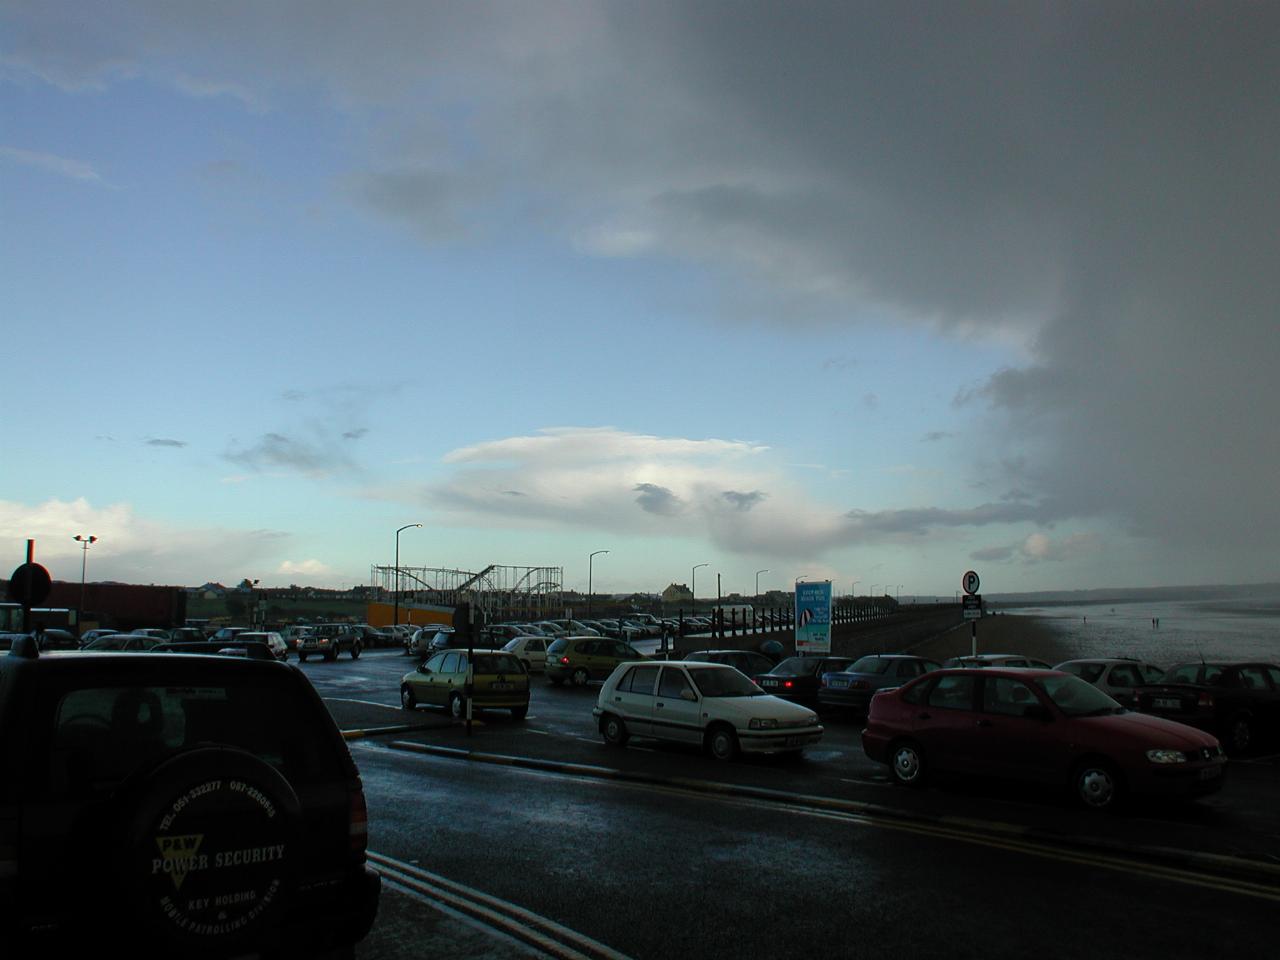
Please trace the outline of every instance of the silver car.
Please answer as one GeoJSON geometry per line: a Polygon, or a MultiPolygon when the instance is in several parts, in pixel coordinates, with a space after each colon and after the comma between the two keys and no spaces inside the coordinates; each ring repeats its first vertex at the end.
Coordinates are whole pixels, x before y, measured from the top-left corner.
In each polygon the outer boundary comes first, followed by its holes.
{"type": "Polygon", "coordinates": [[[619,664],[605,682],[593,713],[606,744],[622,746],[634,735],[699,745],[717,759],[728,760],[742,753],[797,753],[821,739],[824,730],[815,711],[765,693],[752,680],[730,665],[703,662],[677,661],[661,663],[637,662],[619,664]]]}

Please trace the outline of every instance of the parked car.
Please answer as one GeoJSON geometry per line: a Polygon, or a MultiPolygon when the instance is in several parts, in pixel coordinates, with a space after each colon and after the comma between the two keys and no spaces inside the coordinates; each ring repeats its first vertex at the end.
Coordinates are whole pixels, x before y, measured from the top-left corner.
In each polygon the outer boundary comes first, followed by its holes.
{"type": "Polygon", "coordinates": [[[278,660],[285,660],[288,653],[288,646],[281,635],[276,632],[257,632],[247,631],[240,634],[236,639],[243,642],[263,642],[278,660]]]}
{"type": "Polygon", "coordinates": [[[970,668],[1005,667],[1047,669],[1053,669],[1051,665],[1041,660],[1014,654],[981,654],[974,656],[963,656],[950,658],[942,663],[943,668],[970,668]]]}
{"type": "Polygon", "coordinates": [[[524,664],[528,672],[545,672],[545,666],[547,642],[546,637],[521,635],[512,638],[501,648],[506,652],[518,657],[524,664]]]}
{"type": "Polygon", "coordinates": [[[218,641],[234,639],[240,633],[245,632],[251,628],[238,626],[221,627],[213,633],[208,639],[218,641]]]}
{"type": "Polygon", "coordinates": [[[755,677],[756,682],[765,692],[793,701],[817,706],[820,677],[824,674],[843,670],[853,662],[853,658],[822,655],[805,655],[786,658],[771,669],[755,677]]]}
{"type": "Polygon", "coordinates": [[[732,649],[723,650],[701,650],[686,654],[683,659],[690,662],[709,662],[726,664],[732,666],[748,677],[753,677],[767,672],[775,666],[774,662],[762,654],[753,651],[732,649]]]}
{"type": "Polygon", "coordinates": [[[555,637],[560,637],[568,635],[568,631],[555,622],[549,621],[537,621],[534,625],[538,627],[545,635],[555,637]]]}
{"type": "Polygon", "coordinates": [[[577,686],[582,686],[593,680],[605,680],[621,662],[644,661],[645,657],[625,642],[608,638],[588,636],[584,637],[562,637],[555,640],[548,646],[545,662],[545,673],[551,683],[559,685],[567,680],[577,686]]]}
{"type": "Polygon", "coordinates": [[[889,765],[894,781],[909,786],[920,785],[936,771],[994,779],[1019,779],[1068,788],[1079,803],[1094,809],[1112,808],[1126,793],[1191,798],[1221,789],[1227,760],[1216,738],[1190,726],[1130,711],[1077,676],[1051,670],[986,667],[935,671],[872,698],[862,740],[865,754],[874,761],[889,765]]]}
{"type": "Polygon", "coordinates": [[[168,640],[176,642],[197,642],[204,641],[206,637],[203,631],[198,628],[192,627],[179,627],[166,631],[168,640]]]}
{"type": "Polygon", "coordinates": [[[579,620],[568,618],[556,618],[546,621],[560,628],[567,635],[582,636],[599,635],[598,632],[588,627],[579,620]]]}
{"type": "Polygon", "coordinates": [[[162,642],[150,637],[136,634],[114,633],[97,637],[84,644],[80,649],[93,651],[147,652],[162,642]]]}
{"type": "Polygon", "coordinates": [[[879,690],[900,686],[910,680],[940,668],[940,664],[933,660],[909,655],[882,654],[861,657],[843,670],[821,674],[819,680],[818,701],[821,706],[851,711],[860,716],[865,716],[872,696],[879,690]]]}
{"type": "Polygon", "coordinates": [[[79,648],[81,642],[71,631],[60,628],[47,628],[40,632],[33,632],[31,636],[40,637],[41,650],[74,650],[79,648]]]}
{"type": "Polygon", "coordinates": [[[431,625],[417,630],[411,639],[408,650],[410,654],[424,659],[442,650],[467,646],[464,636],[458,634],[453,627],[445,625],[431,625]]]}
{"type": "Polygon", "coordinates": [[[3,868],[0,872],[0,938],[6,957],[88,957],[114,942],[136,957],[311,956],[347,950],[370,931],[379,905],[380,877],[366,864],[367,812],[360,776],[337,727],[312,685],[297,671],[276,663],[201,656],[70,652],[41,656],[30,641],[21,641],[0,669],[0,731],[23,730],[23,736],[0,736],[0,770],[23,772],[4,781],[3,868]],[[74,853],[78,896],[68,896],[68,853],[74,853]]]}
{"type": "Polygon", "coordinates": [[[521,626],[513,624],[493,624],[482,628],[479,633],[479,642],[481,646],[497,648],[501,647],[508,641],[517,637],[529,635],[521,626]]]}
{"type": "Polygon", "coordinates": [[[529,683],[528,674],[519,658],[510,653],[492,650],[476,650],[471,660],[466,650],[448,650],[437,653],[401,679],[401,702],[404,709],[413,710],[420,705],[443,706],[456,720],[465,716],[467,699],[466,686],[470,678],[472,709],[508,709],[515,720],[523,720],[527,714],[529,699],[529,683]]]}
{"type": "Polygon", "coordinates": [[[1160,683],[1165,673],[1160,667],[1131,658],[1074,659],[1058,664],[1054,669],[1073,674],[1094,685],[1125,706],[1132,708],[1136,706],[1135,688],[1148,684],[1160,683]]]}
{"type": "Polygon", "coordinates": [[[300,637],[297,648],[299,662],[305,662],[309,656],[319,656],[328,661],[335,660],[343,652],[348,653],[353,660],[359,657],[363,649],[363,642],[360,634],[353,630],[351,624],[317,624],[311,633],[300,637]]]}
{"type": "Polygon", "coordinates": [[[594,631],[598,634],[630,642],[647,636],[647,632],[639,626],[627,624],[617,619],[609,618],[594,622],[598,624],[598,629],[594,631]]]}
{"type": "Polygon", "coordinates": [[[592,714],[607,744],[624,746],[632,735],[700,745],[717,759],[728,760],[740,753],[797,753],[821,739],[823,729],[814,711],[766,694],[752,680],[730,665],[707,662],[672,661],[659,664],[632,663],[619,665],[605,681],[592,714]]]}
{"type": "Polygon", "coordinates": [[[153,653],[173,653],[237,657],[248,659],[274,661],[279,660],[267,644],[256,640],[243,640],[238,637],[230,640],[222,641],[211,640],[194,642],[157,642],[149,651],[153,653]]]}
{"type": "Polygon", "coordinates": [[[118,635],[121,631],[109,628],[95,628],[83,632],[80,636],[80,642],[82,646],[103,636],[118,635]]]}
{"type": "Polygon", "coordinates": [[[1139,688],[1136,692],[1138,707],[1142,712],[1172,719],[1213,733],[1221,739],[1232,753],[1245,754],[1261,742],[1274,743],[1280,741],[1280,667],[1269,663],[1245,663],[1196,662],[1176,665],[1169,669],[1160,683],[1139,688]]]}

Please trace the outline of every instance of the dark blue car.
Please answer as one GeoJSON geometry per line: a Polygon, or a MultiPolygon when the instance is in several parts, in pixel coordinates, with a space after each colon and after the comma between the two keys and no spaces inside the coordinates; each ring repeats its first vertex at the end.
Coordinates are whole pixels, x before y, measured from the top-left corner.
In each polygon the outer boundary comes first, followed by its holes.
{"type": "Polygon", "coordinates": [[[911,655],[883,654],[862,657],[844,670],[826,673],[821,676],[818,691],[818,702],[821,707],[844,709],[865,717],[872,696],[879,690],[898,687],[923,674],[940,668],[940,664],[928,659],[911,655]]]}

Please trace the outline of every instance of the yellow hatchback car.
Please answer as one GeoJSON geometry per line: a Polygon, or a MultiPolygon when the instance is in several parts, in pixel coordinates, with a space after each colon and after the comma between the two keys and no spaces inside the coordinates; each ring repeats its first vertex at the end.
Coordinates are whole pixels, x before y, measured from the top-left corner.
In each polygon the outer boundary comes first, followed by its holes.
{"type": "Polygon", "coordinates": [[[523,720],[527,714],[529,701],[529,678],[523,663],[515,655],[499,650],[474,650],[474,664],[469,659],[468,650],[442,650],[401,679],[401,702],[404,710],[415,710],[419,704],[446,707],[453,718],[460,719],[466,717],[467,684],[470,677],[473,709],[509,709],[515,720],[523,720]]]}

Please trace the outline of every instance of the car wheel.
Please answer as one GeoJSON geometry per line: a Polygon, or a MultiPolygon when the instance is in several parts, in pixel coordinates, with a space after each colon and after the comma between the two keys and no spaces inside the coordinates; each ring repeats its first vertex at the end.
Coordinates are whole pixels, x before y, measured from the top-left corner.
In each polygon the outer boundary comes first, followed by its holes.
{"type": "Polygon", "coordinates": [[[355,644],[351,649],[350,653],[353,660],[358,659],[362,651],[362,648],[360,644],[355,644]]]}
{"type": "Polygon", "coordinates": [[[580,667],[573,671],[571,677],[571,682],[576,686],[586,686],[589,681],[589,674],[586,669],[580,667]]]}
{"type": "Polygon", "coordinates": [[[1253,740],[1251,719],[1247,716],[1241,715],[1232,719],[1227,732],[1227,739],[1229,751],[1233,754],[1242,754],[1248,751],[1253,740]]]}
{"type": "Polygon", "coordinates": [[[522,706],[520,707],[515,707],[511,709],[511,714],[514,720],[521,721],[526,718],[528,710],[528,706],[522,706]]]}
{"type": "Polygon", "coordinates": [[[1100,810],[1113,809],[1117,806],[1121,793],[1121,783],[1113,766],[1104,760],[1089,760],[1077,765],[1073,775],[1073,791],[1078,802],[1089,809],[1100,810]]]}
{"type": "Polygon", "coordinates": [[[706,748],[715,759],[725,761],[732,760],[738,753],[738,743],[735,731],[728,726],[716,726],[709,731],[706,738],[706,748]]]}
{"type": "Polygon", "coordinates": [[[927,770],[922,750],[918,744],[913,741],[901,741],[893,746],[890,752],[890,767],[895,782],[908,786],[920,786],[925,780],[927,770]]]}
{"type": "Polygon", "coordinates": [[[402,708],[410,711],[415,710],[417,704],[416,697],[414,693],[407,683],[401,686],[401,700],[402,708]]]}
{"type": "Polygon", "coordinates": [[[300,663],[306,662],[307,656],[305,653],[299,652],[298,657],[300,663]]]}
{"type": "Polygon", "coordinates": [[[605,741],[608,745],[621,747],[625,746],[629,739],[630,735],[622,718],[612,714],[606,714],[602,720],[600,730],[605,741]]]}
{"type": "Polygon", "coordinates": [[[449,711],[452,718],[456,720],[460,720],[465,719],[466,713],[465,706],[465,702],[462,696],[457,693],[451,693],[449,699],[449,711]]]}

